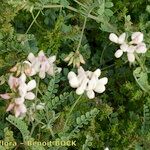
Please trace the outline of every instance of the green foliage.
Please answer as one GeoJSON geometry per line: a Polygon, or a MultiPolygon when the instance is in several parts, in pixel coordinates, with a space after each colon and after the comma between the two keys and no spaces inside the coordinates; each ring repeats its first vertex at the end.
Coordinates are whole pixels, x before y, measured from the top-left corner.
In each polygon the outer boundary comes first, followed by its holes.
{"type": "Polygon", "coordinates": [[[18,129],[19,129],[20,133],[21,132],[23,140],[24,141],[29,138],[29,134],[28,127],[26,124],[26,123],[19,119],[11,115],[10,115],[6,118],[7,120],[8,121],[18,129]]]}

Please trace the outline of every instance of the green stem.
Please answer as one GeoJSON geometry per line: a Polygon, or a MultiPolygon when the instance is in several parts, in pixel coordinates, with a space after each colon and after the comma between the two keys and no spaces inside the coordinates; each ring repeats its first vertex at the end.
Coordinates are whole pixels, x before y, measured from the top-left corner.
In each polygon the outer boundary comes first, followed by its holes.
{"type": "MultiPolygon", "coordinates": [[[[82,15],[86,15],[86,13],[82,12],[75,8],[70,6],[56,5],[52,5],[48,4],[50,5],[45,5],[41,8],[66,8],[77,13],[82,13],[82,15]]],[[[101,20],[97,17],[93,15],[89,14],[88,14],[87,18],[88,17],[99,22],[101,20]]],[[[33,9],[41,9],[37,7],[36,7],[33,9]]]]}
{"type": "Polygon", "coordinates": [[[135,56],[135,57],[138,63],[144,72],[146,71],[146,69],[140,59],[136,53],[135,56]]]}
{"type": "Polygon", "coordinates": [[[70,116],[73,110],[81,98],[82,96],[81,94],[76,101],[72,106],[69,113],[68,112],[67,118],[64,125],[64,129],[65,129],[70,118],[70,116]]]}
{"type": "Polygon", "coordinates": [[[84,10],[86,10],[86,6],[77,0],[74,0],[74,2],[75,2],[79,5],[83,7],[84,10]]]}
{"type": "Polygon", "coordinates": [[[81,45],[81,44],[83,37],[84,32],[87,20],[87,17],[85,17],[83,27],[82,29],[80,38],[77,49],[76,48],[76,52],[78,52],[81,45]]]}
{"type": "Polygon", "coordinates": [[[88,16],[91,12],[93,8],[91,9],[90,10],[86,16],[85,17],[82,29],[80,38],[77,49],[76,50],[77,54],[79,51],[79,49],[81,45],[82,41],[85,28],[88,16]]]}
{"type": "Polygon", "coordinates": [[[37,14],[28,28],[25,34],[27,34],[36,20],[39,15],[41,11],[41,9],[40,9],[37,14]]]}

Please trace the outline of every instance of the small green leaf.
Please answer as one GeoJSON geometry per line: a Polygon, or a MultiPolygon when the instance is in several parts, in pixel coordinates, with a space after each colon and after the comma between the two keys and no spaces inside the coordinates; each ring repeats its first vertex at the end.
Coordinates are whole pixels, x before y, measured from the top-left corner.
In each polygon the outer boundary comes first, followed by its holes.
{"type": "Polygon", "coordinates": [[[105,9],[105,14],[110,17],[113,16],[113,11],[109,9],[105,9]]]}
{"type": "Polygon", "coordinates": [[[149,14],[150,12],[150,5],[147,5],[146,10],[149,14]]]}
{"type": "Polygon", "coordinates": [[[99,8],[97,12],[99,15],[103,15],[105,10],[105,6],[104,3],[102,3],[99,8]]]}
{"type": "Polygon", "coordinates": [[[60,4],[64,6],[65,7],[69,5],[69,2],[66,0],[60,0],[60,4]]]}
{"type": "Polygon", "coordinates": [[[106,8],[110,8],[114,6],[115,5],[111,2],[106,2],[105,5],[106,8]]]}

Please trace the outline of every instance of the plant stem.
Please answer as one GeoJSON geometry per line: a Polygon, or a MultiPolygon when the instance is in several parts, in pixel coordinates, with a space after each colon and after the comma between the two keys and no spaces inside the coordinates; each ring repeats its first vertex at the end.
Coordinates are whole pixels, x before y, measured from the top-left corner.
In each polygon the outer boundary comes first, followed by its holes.
{"type": "MultiPolygon", "coordinates": [[[[45,5],[41,8],[66,8],[70,10],[78,13],[82,13],[82,15],[86,15],[86,13],[82,12],[75,8],[70,6],[56,5],[52,5],[48,4],[50,5],[45,5]]],[[[87,18],[88,17],[99,22],[101,20],[97,17],[93,15],[89,14],[88,14],[87,18]]],[[[41,9],[39,7],[35,7],[34,9],[41,9]]]]}
{"type": "Polygon", "coordinates": [[[82,40],[85,28],[87,20],[87,17],[85,17],[83,27],[82,29],[80,38],[77,49],[76,48],[76,52],[78,52],[81,45],[82,40]]]}
{"type": "Polygon", "coordinates": [[[40,9],[37,14],[28,28],[25,34],[27,34],[34,23],[39,15],[41,11],[41,9],[40,9]]]}
{"type": "Polygon", "coordinates": [[[143,64],[137,54],[135,54],[135,57],[140,66],[145,73],[146,70],[143,64]]]}
{"type": "Polygon", "coordinates": [[[72,106],[69,113],[68,114],[67,118],[64,125],[64,129],[65,129],[69,120],[71,114],[73,110],[81,98],[82,96],[81,94],[76,101],[72,106]]]}
{"type": "Polygon", "coordinates": [[[75,2],[79,5],[83,7],[84,11],[86,8],[86,6],[77,0],[74,0],[74,2],[75,2]]]}

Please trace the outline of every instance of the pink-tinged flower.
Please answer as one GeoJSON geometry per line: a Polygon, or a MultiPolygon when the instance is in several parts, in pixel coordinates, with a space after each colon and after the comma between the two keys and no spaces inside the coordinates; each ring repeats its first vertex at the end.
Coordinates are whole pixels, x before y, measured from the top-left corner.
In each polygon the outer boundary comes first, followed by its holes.
{"type": "Polygon", "coordinates": [[[32,80],[27,83],[28,84],[24,83],[20,84],[19,88],[18,88],[20,96],[21,97],[22,97],[29,100],[33,100],[35,98],[35,94],[32,92],[29,91],[33,90],[36,86],[36,81],[34,80],[32,80]]]}
{"type": "Polygon", "coordinates": [[[144,37],[143,33],[139,32],[134,32],[131,37],[132,41],[131,40],[131,44],[138,44],[142,42],[143,41],[143,37],[144,37]]]}
{"type": "Polygon", "coordinates": [[[10,93],[6,93],[4,94],[0,94],[0,97],[7,100],[11,98],[12,97],[8,94],[10,93]]]}
{"type": "Polygon", "coordinates": [[[10,87],[10,89],[15,90],[16,90],[16,89],[19,85],[19,79],[15,77],[12,76],[12,74],[9,78],[8,83],[10,87]]]}
{"type": "Polygon", "coordinates": [[[10,103],[6,111],[12,111],[13,110],[15,114],[15,117],[17,117],[21,116],[25,114],[27,110],[25,104],[23,103],[18,104],[14,103],[10,103]]]}
{"type": "Polygon", "coordinates": [[[147,50],[146,45],[145,43],[141,43],[136,46],[136,51],[135,49],[136,53],[146,53],[147,50]]]}
{"type": "Polygon", "coordinates": [[[39,77],[43,79],[44,77],[45,79],[46,73],[50,75],[54,75],[55,72],[54,63],[56,59],[56,56],[52,56],[48,58],[46,57],[43,51],[40,51],[38,54],[38,55],[36,58],[31,52],[28,56],[28,60],[31,62],[32,66],[32,67],[36,73],[39,73],[39,77]]]}
{"type": "Polygon", "coordinates": [[[24,61],[23,64],[24,69],[24,73],[28,76],[32,76],[36,74],[36,72],[34,68],[33,68],[31,63],[28,61],[24,61]]]}

